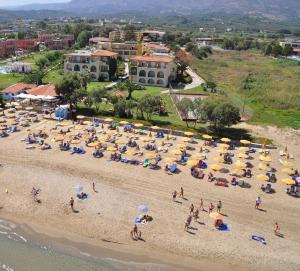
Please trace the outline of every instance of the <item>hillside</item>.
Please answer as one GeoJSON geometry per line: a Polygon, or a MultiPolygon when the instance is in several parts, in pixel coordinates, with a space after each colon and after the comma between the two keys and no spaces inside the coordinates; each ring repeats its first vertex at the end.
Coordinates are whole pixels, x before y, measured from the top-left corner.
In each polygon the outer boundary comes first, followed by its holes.
{"type": "Polygon", "coordinates": [[[95,0],[73,0],[68,3],[54,4],[44,4],[23,6],[22,9],[40,9],[63,10],[67,10],[82,15],[100,15],[117,13],[131,11],[143,11],[150,15],[153,14],[200,14],[221,12],[231,14],[237,14],[264,17],[279,20],[295,20],[300,21],[300,0],[288,0],[284,1],[278,0],[184,0],[184,7],[181,0],[95,0]]]}

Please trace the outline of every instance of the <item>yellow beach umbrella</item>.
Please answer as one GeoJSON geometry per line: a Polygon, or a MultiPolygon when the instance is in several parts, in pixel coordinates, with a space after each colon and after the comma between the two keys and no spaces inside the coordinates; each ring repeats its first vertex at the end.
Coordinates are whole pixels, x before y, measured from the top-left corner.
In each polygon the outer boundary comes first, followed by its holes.
{"type": "Polygon", "coordinates": [[[78,134],[73,131],[69,132],[65,134],[70,137],[77,135],[75,134],[78,134]]]}
{"type": "Polygon", "coordinates": [[[93,143],[88,143],[87,146],[90,147],[98,147],[100,143],[101,142],[91,142],[93,143]]]}
{"type": "Polygon", "coordinates": [[[287,161],[283,161],[282,164],[283,165],[287,167],[293,167],[294,165],[294,163],[292,162],[287,161]]]}
{"type": "Polygon", "coordinates": [[[271,171],[271,168],[270,167],[260,163],[258,167],[260,171],[261,170],[266,171],[271,171]]]}
{"type": "Polygon", "coordinates": [[[108,139],[108,135],[104,135],[99,137],[100,140],[105,141],[108,139]]]}
{"type": "Polygon", "coordinates": [[[195,134],[192,132],[185,132],[184,135],[189,136],[193,136],[195,134]]]}
{"type": "Polygon", "coordinates": [[[120,124],[125,125],[129,123],[128,121],[120,121],[120,124]]]}
{"type": "Polygon", "coordinates": [[[86,125],[92,125],[92,122],[90,121],[84,121],[83,124],[86,125]]]}
{"type": "Polygon", "coordinates": [[[180,143],[176,145],[177,147],[181,149],[184,149],[188,146],[186,144],[180,143]]]}
{"type": "Polygon", "coordinates": [[[116,151],[117,151],[117,147],[116,149],[114,146],[111,146],[107,147],[108,152],[109,151],[113,151],[111,152],[116,151]]]}
{"type": "Polygon", "coordinates": [[[176,158],[171,157],[167,157],[162,160],[167,163],[172,163],[176,161],[176,158]]]}
{"type": "Polygon", "coordinates": [[[56,136],[55,139],[56,142],[61,141],[65,140],[64,139],[64,136],[56,136]]]}
{"type": "Polygon", "coordinates": [[[156,158],[156,154],[154,153],[147,152],[149,153],[145,153],[144,156],[149,159],[155,159],[156,158]]]}
{"type": "Polygon", "coordinates": [[[197,160],[204,159],[206,157],[205,154],[197,153],[195,155],[194,153],[191,157],[191,159],[195,160],[199,159],[197,160]]]}
{"type": "Polygon", "coordinates": [[[229,151],[225,149],[218,149],[220,150],[216,150],[221,154],[225,154],[229,153],[229,151]]]}
{"type": "Polygon", "coordinates": [[[250,144],[252,143],[248,140],[240,140],[240,143],[244,144],[248,145],[246,144],[250,144]]]}
{"type": "Polygon", "coordinates": [[[144,142],[148,142],[152,139],[149,137],[141,137],[140,140],[142,140],[144,142]]]}
{"type": "Polygon", "coordinates": [[[287,185],[294,185],[296,183],[295,180],[288,178],[286,178],[282,180],[282,184],[283,183],[287,185]]]}
{"type": "Polygon", "coordinates": [[[111,118],[105,118],[104,121],[107,122],[112,122],[114,120],[111,118]]]}
{"type": "Polygon", "coordinates": [[[216,212],[213,212],[209,214],[210,217],[216,220],[222,220],[223,218],[223,217],[220,213],[216,212]]]}
{"type": "Polygon", "coordinates": [[[218,171],[222,169],[223,167],[222,166],[217,164],[214,164],[210,166],[211,169],[215,171],[218,171]]]}
{"type": "Polygon", "coordinates": [[[229,148],[229,145],[225,143],[221,143],[217,145],[220,147],[223,148],[229,148]]]}
{"type": "Polygon", "coordinates": [[[154,130],[157,130],[162,129],[158,126],[151,126],[150,128],[154,130]]]}
{"type": "Polygon", "coordinates": [[[207,140],[211,140],[212,138],[212,136],[205,134],[201,136],[203,137],[203,138],[207,140]]]}
{"type": "Polygon", "coordinates": [[[182,138],[183,142],[192,142],[192,139],[188,137],[184,137],[182,138]]]}
{"type": "Polygon", "coordinates": [[[134,126],[138,128],[140,128],[144,126],[144,124],[140,123],[134,123],[134,126]]]}
{"type": "Polygon", "coordinates": [[[131,156],[135,155],[135,152],[132,150],[128,150],[124,153],[131,156]]]}
{"type": "Polygon", "coordinates": [[[246,168],[247,167],[246,163],[242,162],[238,160],[235,164],[237,166],[241,168],[246,168]]]}
{"type": "Polygon", "coordinates": [[[25,110],[30,111],[34,109],[33,107],[26,107],[25,110]]]}
{"type": "Polygon", "coordinates": [[[284,173],[287,173],[289,175],[293,175],[295,172],[295,170],[289,168],[286,168],[282,169],[283,174],[284,173]]]}
{"type": "Polygon", "coordinates": [[[244,153],[238,153],[237,156],[238,158],[247,159],[250,157],[244,153]]]}
{"type": "Polygon", "coordinates": [[[221,141],[226,143],[230,143],[228,142],[232,141],[228,138],[221,138],[221,141]]]}
{"type": "Polygon", "coordinates": [[[18,125],[18,122],[14,121],[13,122],[12,120],[11,125],[18,125]]]}
{"type": "Polygon", "coordinates": [[[273,159],[269,156],[262,155],[258,158],[262,161],[267,162],[271,162],[272,160],[273,159]]]}
{"type": "Polygon", "coordinates": [[[0,130],[6,130],[7,128],[8,127],[2,126],[0,126],[0,130]]]}
{"type": "Polygon", "coordinates": [[[257,179],[261,181],[268,181],[269,179],[269,177],[263,174],[260,174],[256,176],[257,179]]]}
{"type": "Polygon", "coordinates": [[[82,126],[78,125],[77,125],[73,128],[76,130],[82,130],[84,128],[82,126]]]}
{"type": "Polygon", "coordinates": [[[123,139],[119,139],[115,141],[117,142],[116,143],[120,145],[125,144],[125,141],[123,139]]]}
{"type": "Polygon", "coordinates": [[[73,139],[75,140],[71,140],[71,144],[76,145],[81,143],[81,140],[77,139],[73,139]]]}
{"type": "Polygon", "coordinates": [[[76,118],[80,120],[84,119],[86,117],[82,115],[78,115],[76,118]]]}
{"type": "Polygon", "coordinates": [[[182,154],[181,150],[177,149],[173,149],[175,150],[171,150],[171,153],[175,155],[181,155],[182,154]]]}
{"type": "Polygon", "coordinates": [[[240,176],[244,174],[244,171],[240,169],[235,169],[231,172],[234,174],[240,176]]]}
{"type": "Polygon", "coordinates": [[[197,165],[199,161],[197,160],[188,160],[187,163],[187,165],[193,167],[191,166],[196,166],[197,165]]]}
{"type": "Polygon", "coordinates": [[[0,118],[0,123],[6,123],[6,120],[2,118],[0,118]]]}
{"type": "Polygon", "coordinates": [[[249,151],[250,149],[251,148],[244,146],[240,146],[242,147],[238,147],[238,150],[243,151],[249,151]]]}
{"type": "Polygon", "coordinates": [[[216,162],[223,163],[224,162],[224,158],[219,156],[218,157],[214,157],[213,160],[216,162]]]}

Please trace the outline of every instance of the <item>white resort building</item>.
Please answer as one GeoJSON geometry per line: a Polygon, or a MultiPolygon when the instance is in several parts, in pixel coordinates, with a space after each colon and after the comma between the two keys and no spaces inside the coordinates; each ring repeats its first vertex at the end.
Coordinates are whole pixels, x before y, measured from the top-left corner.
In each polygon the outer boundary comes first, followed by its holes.
{"type": "Polygon", "coordinates": [[[172,81],[176,79],[177,70],[177,66],[175,62],[173,57],[167,56],[162,56],[152,55],[148,56],[137,56],[131,59],[130,64],[130,80],[131,80],[142,85],[149,85],[156,86],[167,87],[170,81],[172,81]]]}
{"type": "Polygon", "coordinates": [[[93,80],[98,81],[96,80],[103,81],[110,81],[109,70],[109,65],[110,59],[116,59],[119,54],[114,52],[103,50],[98,50],[93,52],[91,51],[80,50],[64,55],[66,56],[64,64],[64,73],[79,73],[85,70],[89,71],[93,80]]]}

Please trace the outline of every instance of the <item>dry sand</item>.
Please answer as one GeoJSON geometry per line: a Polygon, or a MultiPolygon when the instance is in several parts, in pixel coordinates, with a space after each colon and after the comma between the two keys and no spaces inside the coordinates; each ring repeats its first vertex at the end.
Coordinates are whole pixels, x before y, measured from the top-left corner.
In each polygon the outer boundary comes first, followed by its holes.
{"type": "MultiPolygon", "coordinates": [[[[77,242],[82,242],[136,255],[176,264],[184,270],[213,270],[217,268],[221,270],[300,270],[300,210],[299,199],[288,196],[284,191],[285,185],[279,181],[273,185],[277,193],[267,195],[260,190],[261,182],[253,178],[249,181],[252,186],[249,190],[236,187],[223,188],[215,186],[205,180],[198,180],[192,177],[187,166],[178,166],[181,170],[180,174],[168,175],[163,170],[153,171],[142,167],[107,161],[109,153],[105,153],[105,158],[93,159],[90,150],[84,155],[73,155],[59,150],[56,143],[52,143],[53,150],[25,150],[25,143],[20,141],[27,133],[22,131],[0,141],[0,179],[0,216],[22,223],[26,223],[36,231],[52,236],[65,238],[77,242]],[[200,219],[204,224],[192,222],[193,229],[190,234],[183,230],[189,207],[192,202],[198,208],[200,197],[204,199],[205,209],[212,201],[215,205],[219,199],[223,201],[223,211],[226,215],[224,222],[230,226],[230,232],[222,232],[214,229],[212,220],[206,212],[200,212],[200,219]],[[140,226],[145,242],[132,240],[129,233],[133,226],[138,207],[141,203],[147,205],[154,220],[147,225],[140,226]],[[75,200],[75,207],[80,213],[73,214],[68,205],[71,196],[75,197],[74,185],[81,183],[89,196],[88,200],[81,201],[75,200]],[[173,203],[171,194],[175,189],[179,192],[180,186],[184,187],[186,200],[179,199],[181,203],[173,203]],[[30,192],[33,186],[41,188],[41,205],[33,202],[30,192]],[[269,244],[265,245],[249,240],[252,234],[263,236],[269,244]],[[273,231],[275,221],[279,222],[284,238],[275,237],[273,231]],[[255,199],[259,194],[262,198],[262,207],[266,212],[254,210],[255,199]],[[98,193],[92,191],[92,182],[95,182],[98,193]]],[[[299,137],[289,140],[284,135],[278,143],[284,146],[286,141],[294,156],[299,155],[299,137]]],[[[272,152],[273,161],[271,165],[279,169],[284,168],[278,163],[279,149],[272,152]]],[[[212,164],[217,153],[214,151],[208,154],[208,163],[212,164]]],[[[265,136],[274,135],[274,131],[261,131],[265,136]]],[[[279,172],[279,179],[287,176],[279,172]]],[[[257,153],[253,164],[258,164],[257,153]]],[[[218,172],[216,176],[229,177],[218,172]]],[[[295,159],[295,163],[299,169],[299,160],[295,159]]],[[[281,138],[277,130],[276,138],[281,138]]],[[[45,126],[41,123],[36,126],[45,126]]]]}

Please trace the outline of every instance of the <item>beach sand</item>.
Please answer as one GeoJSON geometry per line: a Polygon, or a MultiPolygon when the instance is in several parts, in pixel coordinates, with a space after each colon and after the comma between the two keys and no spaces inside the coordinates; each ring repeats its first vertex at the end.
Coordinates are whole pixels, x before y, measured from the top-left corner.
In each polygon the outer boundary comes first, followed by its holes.
{"type": "MultiPolygon", "coordinates": [[[[0,216],[29,226],[35,231],[55,237],[105,248],[138,257],[175,265],[182,270],[251,270],[300,270],[300,210],[299,199],[288,196],[285,192],[285,185],[279,181],[272,185],[277,192],[273,194],[265,194],[260,189],[262,182],[252,178],[249,182],[252,186],[249,190],[231,186],[227,188],[215,186],[205,180],[198,180],[192,177],[187,166],[179,166],[180,174],[168,175],[162,170],[155,171],[138,166],[134,166],[108,161],[109,152],[105,153],[105,158],[94,159],[91,154],[91,149],[84,155],[72,155],[60,151],[56,144],[52,143],[53,150],[43,151],[38,149],[26,150],[25,144],[20,140],[26,136],[26,132],[22,131],[0,141],[0,207],[0,216]],[[192,202],[198,208],[201,197],[207,210],[210,202],[216,204],[221,199],[223,203],[224,222],[231,228],[229,232],[218,231],[213,226],[213,221],[206,212],[200,212],[200,223],[192,222],[191,233],[184,232],[184,223],[189,213],[189,207],[192,202]],[[145,241],[133,241],[129,235],[138,212],[137,208],[141,203],[149,207],[153,221],[146,225],[139,226],[145,241]],[[75,208],[79,213],[72,213],[68,205],[71,196],[76,197],[74,187],[79,183],[89,195],[88,199],[81,201],[75,199],[75,208]],[[178,203],[172,201],[172,191],[179,191],[181,186],[184,188],[186,200],[180,198],[178,203]],[[41,189],[40,197],[42,204],[34,202],[30,193],[33,186],[41,189]],[[273,232],[276,220],[280,225],[284,238],[276,237],[273,232]],[[262,207],[265,211],[254,210],[255,199],[259,194],[262,199],[262,207]],[[251,235],[263,236],[267,241],[267,246],[250,239],[251,235]],[[98,193],[92,192],[92,182],[95,182],[98,193]]],[[[299,138],[286,143],[295,157],[299,156],[299,138]]],[[[273,159],[272,166],[279,169],[283,168],[279,163],[279,150],[284,148],[279,148],[271,153],[273,159]]],[[[213,159],[218,154],[214,151],[207,154],[209,164],[216,163],[213,159]]],[[[41,127],[49,124],[43,122],[35,125],[41,127]]],[[[255,154],[256,159],[252,162],[257,165],[259,155],[255,154]]],[[[228,177],[227,174],[217,173],[214,175],[228,177]]],[[[287,176],[279,172],[279,179],[287,176]]],[[[299,160],[295,159],[295,162],[299,169],[299,160]]],[[[254,174],[262,173],[255,169],[254,174]]]]}

